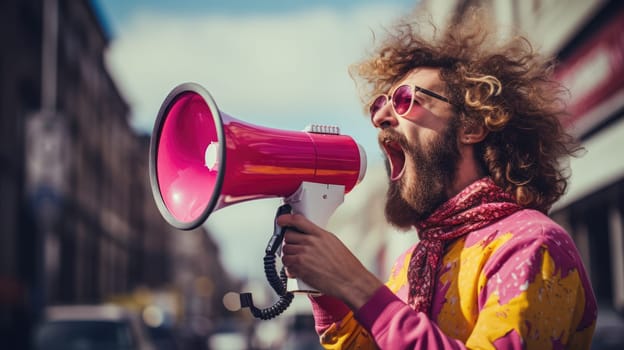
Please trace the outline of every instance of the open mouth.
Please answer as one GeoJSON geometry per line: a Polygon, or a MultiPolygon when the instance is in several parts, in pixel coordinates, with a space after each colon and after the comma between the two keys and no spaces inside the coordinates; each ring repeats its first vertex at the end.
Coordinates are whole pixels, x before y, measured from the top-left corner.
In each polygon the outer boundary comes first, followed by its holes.
{"type": "Polygon", "coordinates": [[[396,142],[391,141],[387,141],[382,144],[388,159],[390,168],[390,180],[393,181],[400,179],[404,172],[405,168],[405,153],[400,145],[396,142]]]}

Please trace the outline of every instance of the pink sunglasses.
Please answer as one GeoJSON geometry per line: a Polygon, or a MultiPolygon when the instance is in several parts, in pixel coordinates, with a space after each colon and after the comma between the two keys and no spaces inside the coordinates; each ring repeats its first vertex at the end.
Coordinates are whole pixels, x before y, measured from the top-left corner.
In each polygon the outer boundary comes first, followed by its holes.
{"type": "Polygon", "coordinates": [[[452,104],[449,99],[434,92],[420,87],[418,86],[402,85],[393,91],[391,98],[386,94],[381,94],[376,97],[370,105],[369,109],[371,120],[372,120],[378,111],[385,106],[388,101],[392,101],[392,107],[397,115],[402,117],[409,113],[414,103],[415,95],[416,92],[421,92],[424,94],[447,103],[452,104]]]}

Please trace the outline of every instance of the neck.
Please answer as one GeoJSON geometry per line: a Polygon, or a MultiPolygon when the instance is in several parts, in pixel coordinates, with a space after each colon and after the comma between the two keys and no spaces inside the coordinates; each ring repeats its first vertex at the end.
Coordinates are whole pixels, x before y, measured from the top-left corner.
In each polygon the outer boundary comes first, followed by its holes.
{"type": "Polygon", "coordinates": [[[450,199],[451,198],[456,195],[469,185],[487,175],[485,173],[481,168],[476,161],[474,157],[474,149],[472,145],[462,145],[460,148],[461,157],[457,169],[456,177],[452,187],[448,189],[447,193],[450,199]]]}

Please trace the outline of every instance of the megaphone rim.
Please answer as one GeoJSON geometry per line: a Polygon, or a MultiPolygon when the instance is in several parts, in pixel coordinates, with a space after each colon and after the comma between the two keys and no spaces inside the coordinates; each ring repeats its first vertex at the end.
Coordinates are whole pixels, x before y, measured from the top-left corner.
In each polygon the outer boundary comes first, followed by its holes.
{"type": "Polygon", "coordinates": [[[224,182],[225,172],[224,168],[226,155],[225,138],[223,127],[223,122],[220,110],[211,95],[204,87],[197,83],[191,82],[186,82],[175,87],[167,96],[161,105],[154,126],[150,142],[149,173],[152,193],[158,208],[161,214],[169,224],[179,229],[186,230],[194,229],[204,223],[210,214],[218,204],[222,187],[224,182]],[[194,220],[186,222],[178,220],[168,209],[162,197],[158,180],[156,165],[156,161],[162,128],[174,101],[185,92],[191,92],[200,95],[208,106],[211,112],[217,134],[219,146],[218,150],[220,158],[216,181],[213,190],[211,198],[202,213],[194,220]]]}

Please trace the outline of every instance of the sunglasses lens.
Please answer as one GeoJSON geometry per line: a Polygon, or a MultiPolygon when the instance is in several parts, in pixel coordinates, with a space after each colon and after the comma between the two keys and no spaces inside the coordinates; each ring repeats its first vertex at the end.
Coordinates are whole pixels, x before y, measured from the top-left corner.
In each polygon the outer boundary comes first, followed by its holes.
{"type": "Polygon", "coordinates": [[[413,91],[411,87],[407,85],[403,85],[396,89],[392,97],[393,106],[397,114],[401,115],[405,115],[409,110],[414,97],[413,95],[413,91]]]}
{"type": "Polygon", "coordinates": [[[387,97],[384,95],[380,95],[371,104],[369,109],[371,118],[373,118],[378,111],[387,103],[387,97]]]}

